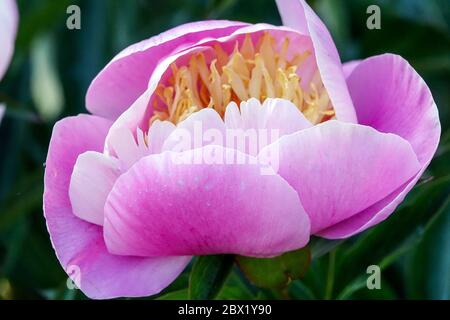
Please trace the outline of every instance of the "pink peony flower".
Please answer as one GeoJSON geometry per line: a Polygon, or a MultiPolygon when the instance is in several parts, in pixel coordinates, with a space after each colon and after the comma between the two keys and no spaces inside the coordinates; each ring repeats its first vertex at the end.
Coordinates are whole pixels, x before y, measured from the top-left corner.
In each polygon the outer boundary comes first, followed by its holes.
{"type": "Polygon", "coordinates": [[[206,21],[186,24],[129,47],[116,56],[93,81],[87,93],[87,108],[92,114],[66,118],[55,125],[49,147],[45,175],[44,210],[48,228],[58,259],[86,295],[93,298],[153,295],[168,286],[183,270],[193,255],[228,253],[259,257],[273,256],[305,246],[311,233],[328,238],[346,238],[372,226],[387,218],[415,184],[429,163],[438,145],[440,129],[437,109],[427,85],[407,62],[399,56],[388,54],[342,65],[328,30],[308,5],[302,0],[277,1],[285,27],[226,21],[206,21]],[[257,144],[229,147],[228,133],[238,134],[256,132],[257,144]]]}
{"type": "MultiPolygon", "coordinates": [[[[17,29],[18,19],[18,15],[17,6],[14,0],[2,0],[0,3],[0,26],[1,24],[0,33],[0,81],[6,72],[8,66],[12,57],[17,29]]],[[[2,119],[5,111],[5,106],[0,103],[0,123],[2,119]]]]}

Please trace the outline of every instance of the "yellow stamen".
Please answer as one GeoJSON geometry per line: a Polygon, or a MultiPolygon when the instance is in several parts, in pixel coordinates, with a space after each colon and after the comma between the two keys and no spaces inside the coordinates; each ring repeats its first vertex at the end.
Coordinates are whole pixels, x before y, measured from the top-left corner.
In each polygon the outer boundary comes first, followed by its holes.
{"type": "Polygon", "coordinates": [[[253,43],[251,38],[249,34],[246,34],[245,37],[241,50],[242,54],[245,59],[250,60],[254,57],[255,53],[253,43]]]}
{"type": "Polygon", "coordinates": [[[218,44],[214,45],[215,58],[208,62],[202,53],[194,54],[190,59],[188,66],[178,67],[174,62],[171,66],[171,75],[166,84],[160,84],[154,92],[157,98],[153,100],[154,113],[150,120],[150,124],[157,119],[162,120],[169,120],[176,124],[191,114],[207,107],[213,108],[223,117],[226,106],[232,101],[239,103],[252,97],[258,99],[262,102],[267,98],[281,98],[292,101],[308,120],[315,124],[331,119],[335,114],[327,92],[324,87],[318,69],[313,75],[309,83],[303,88],[300,76],[303,63],[312,54],[307,50],[291,55],[292,59],[288,58],[290,41],[286,37],[278,45],[268,31],[260,37],[256,47],[250,35],[246,34],[241,44],[237,40],[233,51],[230,55],[218,44]]]}

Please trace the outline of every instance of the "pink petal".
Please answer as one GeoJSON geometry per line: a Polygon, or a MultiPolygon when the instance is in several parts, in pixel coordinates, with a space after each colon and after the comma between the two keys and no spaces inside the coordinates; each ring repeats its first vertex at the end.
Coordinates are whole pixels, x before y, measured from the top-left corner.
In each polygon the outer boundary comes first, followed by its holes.
{"type": "Polygon", "coordinates": [[[82,291],[91,298],[109,298],[121,296],[143,296],[157,293],[175,279],[189,261],[189,257],[146,258],[115,256],[108,253],[103,238],[103,232],[101,227],[81,220],[73,214],[69,196],[69,184],[74,165],[79,155],[87,151],[102,151],[105,137],[111,123],[107,120],[93,116],[82,115],[63,119],[55,125],[50,143],[45,172],[44,211],[52,243],[59,260],[63,267],[78,283],[82,291]]]}
{"type": "Polygon", "coordinates": [[[227,140],[227,147],[235,148],[242,152],[256,156],[263,147],[274,142],[282,136],[296,132],[312,126],[312,125],[303,115],[294,104],[287,100],[281,99],[266,99],[263,104],[253,97],[247,101],[241,102],[240,108],[233,102],[227,106],[224,119],[227,132],[231,133],[241,141],[246,143],[240,146],[233,141],[233,145],[227,140]],[[255,141],[248,141],[253,137],[255,141]]]}
{"type": "Polygon", "coordinates": [[[147,88],[150,77],[160,60],[174,53],[186,48],[202,39],[212,37],[212,38],[221,37],[229,34],[246,24],[241,22],[221,21],[201,21],[182,25],[146,40],[128,47],[116,56],[98,75],[94,80],[88,90],[86,101],[87,109],[94,114],[106,117],[114,120],[133,103],[147,88]]]}
{"type": "Polygon", "coordinates": [[[288,136],[284,136],[276,143],[268,147],[272,152],[279,151],[279,174],[298,192],[301,201],[311,220],[311,230],[313,234],[342,221],[362,211],[388,195],[407,181],[420,170],[420,165],[411,147],[408,142],[396,135],[380,133],[369,127],[335,121],[329,121],[324,123],[288,136]]]}
{"type": "MultiPolygon", "coordinates": [[[[262,106],[257,99],[251,99],[247,102],[241,102],[240,110],[233,102],[226,108],[225,123],[220,116],[214,109],[206,108],[192,114],[175,126],[167,121],[155,121],[149,129],[149,150],[143,152],[138,148],[131,132],[125,125],[120,126],[121,118],[114,124],[108,135],[109,150],[126,164],[124,171],[138,160],[144,156],[169,150],[179,152],[201,147],[209,144],[222,145],[229,142],[226,137],[229,132],[235,134],[240,138],[244,139],[249,130],[254,130],[257,136],[256,144],[264,142],[263,146],[273,142],[281,136],[292,133],[311,126],[311,124],[297,108],[294,104],[282,99],[266,99],[262,106]],[[275,138],[270,141],[272,132],[275,138]]],[[[226,145],[234,149],[236,145],[226,145]]],[[[257,155],[258,150],[252,154],[257,155]]],[[[130,114],[129,110],[124,115],[130,114]]],[[[244,152],[248,150],[238,150],[244,152]]]]}
{"type": "Polygon", "coordinates": [[[307,243],[309,236],[309,220],[300,203],[296,192],[279,175],[261,175],[262,166],[257,163],[256,159],[235,151],[218,146],[207,146],[202,148],[181,153],[166,152],[144,158],[118,179],[107,200],[105,208],[105,240],[110,251],[116,254],[142,256],[183,255],[192,255],[232,253],[250,256],[271,256],[302,247],[307,243]]]}
{"type": "MultiPolygon", "coordinates": [[[[161,151],[174,151],[179,152],[197,148],[211,144],[224,146],[254,155],[258,154],[259,148],[271,143],[283,135],[290,134],[311,126],[311,124],[297,108],[294,104],[286,100],[280,99],[266,99],[262,105],[257,99],[252,98],[246,102],[242,102],[239,109],[235,103],[231,103],[227,106],[225,114],[225,122],[214,109],[206,108],[194,113],[178,124],[174,130],[172,125],[165,124],[171,132],[165,139],[161,151]],[[255,140],[252,146],[249,146],[249,138],[254,136],[255,140]],[[243,141],[246,145],[238,145],[239,141],[243,141]],[[227,138],[228,133],[236,139],[227,138]]],[[[160,131],[160,123],[154,123],[149,131],[160,131]]]]}
{"type": "Polygon", "coordinates": [[[270,130],[275,129],[280,131],[280,136],[295,132],[313,126],[303,115],[293,103],[284,99],[266,99],[262,104],[256,98],[252,98],[247,101],[241,102],[239,109],[235,103],[230,103],[225,112],[225,124],[228,129],[263,129],[270,130]]]}
{"type": "Polygon", "coordinates": [[[17,30],[18,20],[18,11],[17,6],[15,0],[2,0],[0,3],[0,70],[0,81],[4,75],[11,60],[13,53],[17,30]]]}
{"type": "Polygon", "coordinates": [[[219,114],[213,109],[209,108],[205,108],[188,116],[185,120],[181,121],[164,142],[162,150],[165,151],[169,150],[179,152],[201,147],[205,145],[213,144],[222,146],[224,144],[225,130],[225,125],[219,114]]]}
{"type": "Polygon", "coordinates": [[[176,128],[174,124],[168,121],[164,121],[156,120],[151,126],[149,130],[148,137],[150,154],[153,154],[162,152],[163,146],[165,141],[176,128]]]}
{"type": "Polygon", "coordinates": [[[361,212],[330,227],[320,231],[317,235],[325,238],[334,239],[346,238],[363,231],[381,222],[390,216],[390,215],[403,200],[408,193],[416,183],[423,171],[421,171],[416,175],[387,196],[361,212]]]}
{"type": "Polygon", "coordinates": [[[355,106],[359,123],[373,127],[379,131],[397,134],[410,142],[421,164],[425,165],[429,162],[434,154],[438,144],[441,131],[437,108],[430,91],[426,84],[408,62],[399,56],[390,54],[386,54],[366,59],[359,64],[348,78],[348,84],[355,106]]]}
{"type": "Polygon", "coordinates": [[[121,173],[120,167],[117,159],[98,152],[88,151],[79,156],[73,169],[69,189],[69,195],[71,202],[73,213],[81,219],[99,225],[103,225],[104,213],[104,206],[107,197],[117,179],[121,173]]]}
{"type": "Polygon", "coordinates": [[[114,146],[118,140],[116,138],[121,136],[125,129],[128,130],[137,135],[138,131],[141,130],[145,131],[148,130],[148,121],[153,113],[153,108],[148,104],[161,78],[172,62],[177,61],[178,58],[186,56],[202,49],[203,48],[192,48],[172,55],[160,62],[156,67],[151,77],[151,80],[147,89],[142,95],[138,97],[126,111],[121,114],[113,124],[105,140],[105,150],[114,154],[114,146]]]}
{"type": "MultiPolygon", "coordinates": [[[[120,164],[120,168],[123,173],[127,170],[136,162],[141,158],[149,153],[148,149],[143,144],[142,146],[143,141],[136,139],[133,134],[127,127],[121,127],[116,130],[109,130],[108,140],[110,147],[108,150],[110,154],[114,156],[119,160],[120,164]]],[[[144,133],[140,132],[141,136],[144,133]]]]}
{"type": "Polygon", "coordinates": [[[431,93],[426,84],[410,65],[400,56],[385,54],[364,60],[358,64],[348,78],[348,83],[360,123],[375,127],[379,131],[397,134],[410,142],[421,165],[421,171],[388,196],[359,214],[351,218],[321,232],[322,236],[329,238],[343,238],[368,228],[386,219],[402,201],[418,180],[430,162],[437,148],[441,131],[437,108],[433,100],[431,93]]]}
{"type": "Polygon", "coordinates": [[[347,79],[356,67],[360,64],[361,60],[352,60],[354,61],[350,61],[343,64],[343,70],[345,78],[347,79]]]}
{"type": "Polygon", "coordinates": [[[311,37],[317,60],[317,64],[325,87],[336,112],[337,119],[344,121],[356,123],[357,119],[345,80],[339,55],[332,38],[325,25],[304,0],[276,0],[277,5],[284,25],[291,27],[298,30],[302,33],[311,37]]]}

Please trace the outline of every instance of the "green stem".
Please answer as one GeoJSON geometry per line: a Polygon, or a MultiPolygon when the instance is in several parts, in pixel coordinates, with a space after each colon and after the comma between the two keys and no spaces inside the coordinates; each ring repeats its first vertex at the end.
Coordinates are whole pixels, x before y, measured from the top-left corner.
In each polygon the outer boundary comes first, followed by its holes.
{"type": "Polygon", "coordinates": [[[325,300],[330,300],[332,297],[334,284],[335,272],[335,266],[336,252],[337,251],[333,250],[329,253],[329,260],[327,278],[325,294],[325,300]]]}

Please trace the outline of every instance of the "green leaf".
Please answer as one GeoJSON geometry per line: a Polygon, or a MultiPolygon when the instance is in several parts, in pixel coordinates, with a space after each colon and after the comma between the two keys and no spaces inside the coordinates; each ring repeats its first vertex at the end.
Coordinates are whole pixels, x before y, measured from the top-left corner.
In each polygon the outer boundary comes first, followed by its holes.
{"type": "Polygon", "coordinates": [[[188,289],[186,288],[187,289],[183,289],[176,291],[170,292],[159,297],[155,300],[187,300],[188,298],[188,289]]]}
{"type": "MultiPolygon", "coordinates": [[[[437,214],[438,210],[446,198],[450,191],[450,176],[447,176],[418,185],[408,197],[402,206],[388,219],[359,237],[355,244],[341,256],[337,269],[337,289],[342,290],[348,290],[348,285],[358,277],[365,274],[367,266],[372,265],[379,265],[382,269],[386,267],[410,250],[418,243],[423,235],[427,223],[437,214]]],[[[350,295],[350,292],[346,292],[346,296],[350,295]]]]}
{"type": "Polygon", "coordinates": [[[301,281],[311,292],[315,297],[316,299],[320,297],[321,298],[325,296],[325,292],[327,284],[327,279],[329,268],[329,264],[330,260],[328,255],[321,256],[323,257],[313,259],[306,273],[301,281]]]}
{"type": "Polygon", "coordinates": [[[0,204],[0,235],[16,224],[21,222],[25,218],[32,214],[36,207],[39,208],[42,203],[43,186],[42,183],[42,173],[41,169],[22,177],[14,186],[10,188],[9,193],[4,202],[0,204]]]}
{"type": "Polygon", "coordinates": [[[311,257],[313,260],[321,257],[329,252],[338,246],[345,241],[344,239],[338,240],[330,240],[322,238],[315,237],[311,237],[311,239],[308,245],[311,251],[311,257]]]}
{"type": "Polygon", "coordinates": [[[427,226],[421,242],[413,251],[408,261],[406,273],[407,277],[407,281],[406,285],[410,298],[419,299],[439,299],[446,300],[450,299],[450,195],[444,204],[436,215],[427,226]]]}
{"type": "Polygon", "coordinates": [[[17,225],[14,236],[18,238],[10,238],[10,243],[8,243],[8,254],[6,257],[3,269],[7,277],[16,284],[24,288],[36,290],[47,289],[58,285],[64,282],[68,278],[60,266],[48,240],[47,235],[42,235],[35,230],[30,229],[35,226],[31,223],[22,223],[17,225]]]}
{"type": "Polygon", "coordinates": [[[366,277],[362,276],[357,278],[352,284],[348,286],[348,289],[343,291],[337,299],[346,299],[369,300],[391,300],[398,299],[397,294],[389,282],[382,279],[381,284],[381,289],[369,290],[366,285],[366,277]]]}
{"type": "Polygon", "coordinates": [[[280,289],[284,289],[292,280],[301,278],[306,272],[310,263],[311,257],[310,251],[308,247],[305,248],[285,253],[279,256],[272,258],[256,258],[239,256],[236,258],[239,266],[249,280],[257,286],[265,288],[280,289]]]}
{"type": "Polygon", "coordinates": [[[316,300],[317,298],[314,294],[312,290],[306,284],[299,280],[296,280],[292,282],[292,283],[289,287],[289,296],[294,299],[301,300],[316,300]]]}
{"type": "Polygon", "coordinates": [[[233,256],[229,255],[210,255],[206,256],[201,256],[196,259],[191,272],[189,282],[189,299],[203,300],[215,298],[221,289],[226,279],[230,272],[234,262],[233,256]]]}
{"type": "Polygon", "coordinates": [[[233,270],[228,277],[216,299],[223,300],[251,300],[256,298],[258,289],[252,290],[254,289],[248,282],[242,274],[237,268],[233,268],[233,270]]]}

